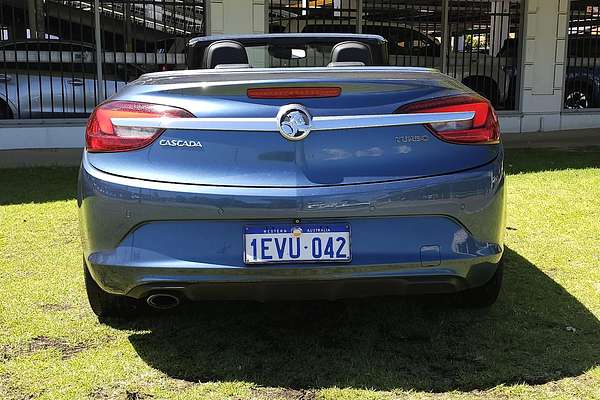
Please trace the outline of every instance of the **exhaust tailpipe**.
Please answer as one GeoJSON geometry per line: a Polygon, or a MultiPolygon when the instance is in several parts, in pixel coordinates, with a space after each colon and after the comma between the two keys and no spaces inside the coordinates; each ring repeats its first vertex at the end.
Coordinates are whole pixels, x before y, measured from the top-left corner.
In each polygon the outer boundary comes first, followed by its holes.
{"type": "Polygon", "coordinates": [[[171,294],[163,293],[159,293],[157,294],[153,294],[149,296],[146,301],[148,305],[156,309],[165,310],[177,307],[180,303],[180,299],[176,296],[171,294]]]}

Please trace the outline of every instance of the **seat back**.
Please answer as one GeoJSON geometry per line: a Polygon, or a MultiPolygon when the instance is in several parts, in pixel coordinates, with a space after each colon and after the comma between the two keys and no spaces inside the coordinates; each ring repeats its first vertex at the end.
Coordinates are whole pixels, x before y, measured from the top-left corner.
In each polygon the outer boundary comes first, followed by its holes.
{"type": "Polygon", "coordinates": [[[332,49],[331,63],[360,62],[367,66],[373,64],[370,48],[364,43],[352,41],[347,41],[336,44],[332,49]]]}
{"type": "Polygon", "coordinates": [[[211,69],[221,65],[234,64],[248,64],[248,58],[247,53],[244,47],[241,43],[231,40],[219,40],[209,45],[205,50],[203,60],[203,68],[211,69]]]}

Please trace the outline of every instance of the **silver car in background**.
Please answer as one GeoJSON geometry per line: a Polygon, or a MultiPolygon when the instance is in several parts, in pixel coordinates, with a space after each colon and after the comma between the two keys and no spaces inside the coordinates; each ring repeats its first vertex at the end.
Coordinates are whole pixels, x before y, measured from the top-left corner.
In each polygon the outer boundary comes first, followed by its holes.
{"type": "Polygon", "coordinates": [[[95,57],[95,47],[90,44],[59,40],[29,40],[12,41],[0,44],[0,119],[25,118],[44,118],[87,117],[99,101],[114,94],[128,82],[135,79],[146,71],[134,64],[103,64],[103,90],[104,96],[100,96],[97,84],[97,73],[95,57]]]}

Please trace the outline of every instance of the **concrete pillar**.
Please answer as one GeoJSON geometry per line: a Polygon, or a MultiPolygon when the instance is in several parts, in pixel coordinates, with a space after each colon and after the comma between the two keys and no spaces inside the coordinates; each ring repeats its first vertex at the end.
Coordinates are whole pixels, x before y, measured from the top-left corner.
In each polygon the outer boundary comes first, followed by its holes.
{"type": "Polygon", "coordinates": [[[36,0],[28,0],[26,5],[28,16],[28,25],[30,32],[30,36],[33,40],[38,37],[37,21],[36,14],[36,0]]]}
{"type": "Polygon", "coordinates": [[[20,39],[27,39],[27,30],[29,26],[29,20],[30,16],[28,12],[28,8],[26,4],[24,9],[16,8],[14,12],[14,16],[8,19],[10,40],[20,39]]]}
{"type": "MultiPolygon", "coordinates": [[[[264,33],[268,32],[268,26],[266,23],[266,9],[265,0],[210,0],[208,20],[208,34],[214,35],[219,34],[241,34],[264,33]]],[[[268,66],[268,60],[265,52],[260,49],[248,49],[248,54],[249,62],[256,67],[264,67],[268,66]]]]}
{"type": "Polygon", "coordinates": [[[529,0],[526,12],[526,27],[523,54],[524,64],[521,85],[521,106],[523,113],[521,124],[521,132],[561,130],[561,112],[563,108],[563,88],[565,55],[568,20],[568,0],[529,0]]]}
{"type": "Polygon", "coordinates": [[[209,0],[210,4],[208,9],[209,13],[208,18],[209,22],[208,27],[208,34],[224,34],[247,33],[264,33],[268,31],[268,27],[266,24],[266,7],[265,0],[209,0]]]}
{"type": "Polygon", "coordinates": [[[131,3],[123,3],[123,17],[125,22],[124,31],[124,35],[126,40],[125,45],[125,49],[128,53],[133,51],[133,45],[135,40],[132,36],[132,29],[133,19],[131,18],[130,11],[131,3]]]}

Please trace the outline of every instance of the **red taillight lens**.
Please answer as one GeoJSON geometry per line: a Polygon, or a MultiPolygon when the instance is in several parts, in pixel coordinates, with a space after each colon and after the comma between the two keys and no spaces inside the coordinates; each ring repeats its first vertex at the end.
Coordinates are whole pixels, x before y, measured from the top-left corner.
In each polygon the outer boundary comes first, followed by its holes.
{"type": "Polygon", "coordinates": [[[473,95],[466,95],[464,96],[455,96],[425,101],[411,104],[400,109],[399,113],[434,113],[457,112],[474,112],[474,117],[472,120],[455,122],[446,122],[427,125],[430,130],[438,137],[443,140],[454,143],[473,144],[491,144],[499,142],[500,133],[497,115],[489,102],[485,99],[481,97],[473,95]]]}
{"type": "Polygon", "coordinates": [[[253,88],[247,89],[247,95],[249,98],[272,99],[305,98],[315,98],[336,97],[341,94],[341,87],[272,87],[270,88],[253,88]]]}
{"type": "Polygon", "coordinates": [[[89,152],[111,152],[135,150],[146,146],[152,142],[162,133],[164,129],[137,127],[122,127],[113,125],[111,118],[193,118],[194,116],[186,110],[174,107],[147,103],[127,101],[111,101],[99,105],[93,112],[88,121],[86,129],[86,147],[89,152]]]}

